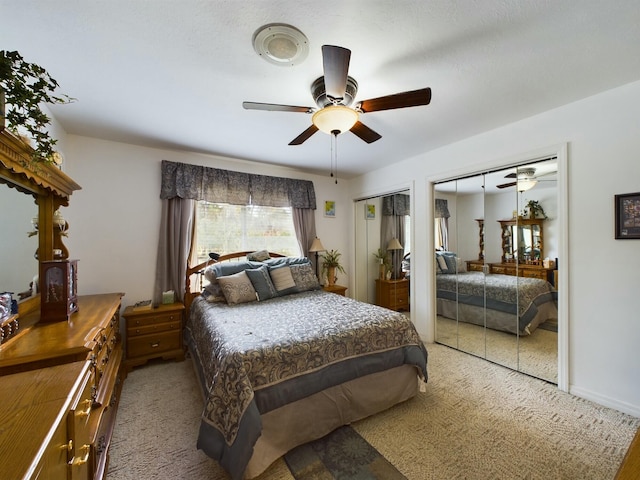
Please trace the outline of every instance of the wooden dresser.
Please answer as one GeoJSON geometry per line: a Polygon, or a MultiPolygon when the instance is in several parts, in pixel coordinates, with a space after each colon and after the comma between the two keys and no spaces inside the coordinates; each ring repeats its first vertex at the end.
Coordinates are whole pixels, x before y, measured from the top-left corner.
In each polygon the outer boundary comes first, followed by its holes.
{"type": "Polygon", "coordinates": [[[387,280],[376,279],[376,304],[397,311],[404,310],[409,311],[409,283],[407,279],[387,280]]]}
{"type": "Polygon", "coordinates": [[[89,471],[90,444],[92,416],[91,361],[85,360],[0,377],[0,423],[0,458],[2,462],[2,478],[11,479],[71,480],[90,478],[89,471]]]}
{"type": "Polygon", "coordinates": [[[511,263],[489,263],[489,272],[493,274],[504,274],[508,275],[532,278],[537,278],[554,283],[553,268],[546,268],[541,265],[518,264],[514,262],[511,263]]]}
{"type": "MultiPolygon", "coordinates": [[[[64,367],[79,362],[88,364],[87,387],[91,405],[87,415],[88,439],[84,444],[89,445],[80,457],[85,459],[86,468],[80,469],[80,473],[71,474],[71,467],[68,479],[101,479],[105,476],[108,459],[108,449],[112,433],[121,387],[120,369],[123,353],[119,332],[119,315],[123,293],[78,296],[78,311],[72,315],[69,322],[36,323],[39,316],[39,310],[20,317],[22,327],[18,334],[0,346],[0,380],[5,382],[22,374],[35,380],[41,377],[51,377],[51,382],[56,383],[56,375],[60,375],[60,384],[68,373],[64,367]]],[[[17,393],[10,404],[18,410],[32,408],[34,400],[26,396],[20,397],[17,393]]],[[[34,428],[46,419],[39,417],[37,404],[27,423],[27,429],[34,428]]],[[[76,391],[85,389],[74,385],[68,387],[67,395],[73,397],[76,391]]],[[[58,478],[46,476],[40,478],[58,478]]],[[[3,413],[7,403],[2,408],[3,413]]]]}

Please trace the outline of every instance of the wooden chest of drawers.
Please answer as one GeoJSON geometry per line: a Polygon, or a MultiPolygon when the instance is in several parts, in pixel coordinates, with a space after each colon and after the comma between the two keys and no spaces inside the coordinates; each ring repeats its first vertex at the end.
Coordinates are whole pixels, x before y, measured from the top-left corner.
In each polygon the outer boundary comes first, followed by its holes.
{"type": "Polygon", "coordinates": [[[391,280],[384,280],[376,279],[376,304],[396,311],[405,310],[409,311],[409,283],[407,279],[391,280]]]}
{"type": "Polygon", "coordinates": [[[91,448],[91,428],[95,411],[92,407],[92,384],[93,376],[91,363],[85,360],[0,377],[0,402],[3,406],[3,423],[0,432],[0,458],[7,461],[2,461],[2,478],[13,479],[66,480],[85,480],[92,477],[91,448]]]}
{"type": "Polygon", "coordinates": [[[135,311],[132,306],[127,307],[123,315],[126,322],[126,364],[128,369],[145,363],[151,359],[156,358],[184,360],[184,349],[182,339],[182,330],[184,306],[181,302],[172,304],[162,305],[150,310],[135,311]]]}
{"type": "MultiPolygon", "coordinates": [[[[0,347],[0,377],[23,372],[34,376],[54,366],[62,366],[80,361],[87,362],[90,373],[87,382],[91,404],[89,413],[86,417],[89,433],[88,447],[82,453],[83,462],[71,479],[101,479],[105,476],[108,459],[108,451],[121,389],[120,367],[123,354],[119,333],[119,315],[122,293],[78,296],[78,311],[72,314],[70,320],[47,323],[36,322],[40,311],[24,315],[25,323],[31,325],[0,347]]],[[[32,422],[41,421],[36,414],[32,422]]],[[[45,476],[39,478],[57,478],[45,476]]]]}

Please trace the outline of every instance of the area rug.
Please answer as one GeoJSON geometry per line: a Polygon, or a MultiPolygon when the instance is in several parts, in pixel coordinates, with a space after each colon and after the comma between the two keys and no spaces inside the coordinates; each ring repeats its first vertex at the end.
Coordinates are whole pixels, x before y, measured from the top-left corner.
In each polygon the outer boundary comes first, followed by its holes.
{"type": "Polygon", "coordinates": [[[323,438],[296,448],[285,455],[284,459],[289,469],[296,480],[387,480],[407,480],[405,476],[401,473],[374,448],[349,426],[343,426],[323,438]]]}

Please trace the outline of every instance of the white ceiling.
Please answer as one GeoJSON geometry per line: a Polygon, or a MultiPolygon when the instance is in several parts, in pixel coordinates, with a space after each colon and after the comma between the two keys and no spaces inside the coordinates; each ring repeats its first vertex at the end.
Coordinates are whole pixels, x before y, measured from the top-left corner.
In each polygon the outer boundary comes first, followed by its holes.
{"type": "Polygon", "coordinates": [[[329,174],[331,137],[319,131],[299,147],[286,145],[312,123],[310,114],[243,110],[243,100],[315,107],[308,88],[322,73],[321,45],[330,43],[352,50],[349,73],[360,85],[355,101],[426,87],[433,89],[431,105],[361,115],[361,121],[382,135],[382,139],[369,145],[349,132],[338,136],[338,170],[341,177],[350,177],[589,96],[640,79],[640,11],[638,0],[595,1],[591,0],[436,0],[353,1],[259,0],[56,0],[0,0],[0,49],[19,51],[27,61],[43,65],[60,84],[60,91],[78,99],[74,104],[52,106],[51,110],[68,133],[154,147],[192,151],[301,168],[314,173],[329,174]],[[292,68],[268,63],[253,51],[252,36],[261,25],[286,22],[303,31],[309,40],[309,55],[303,63],[292,68]]]}

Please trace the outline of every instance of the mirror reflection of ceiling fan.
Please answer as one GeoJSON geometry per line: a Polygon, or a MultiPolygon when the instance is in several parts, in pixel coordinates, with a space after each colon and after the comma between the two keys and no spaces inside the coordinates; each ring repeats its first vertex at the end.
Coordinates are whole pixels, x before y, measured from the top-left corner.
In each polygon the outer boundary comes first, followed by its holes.
{"type": "Polygon", "coordinates": [[[293,112],[312,114],[312,125],[288,144],[299,146],[319,130],[334,136],[349,130],[368,144],[380,140],[382,136],[358,120],[361,114],[378,111],[425,105],[429,104],[431,99],[431,88],[426,88],[360,101],[351,106],[357,92],[358,84],[348,73],[351,50],[339,46],[323,45],[322,50],[324,75],[315,80],[311,86],[311,94],[318,108],[251,102],[243,102],[244,109],[293,112]]]}
{"type": "Polygon", "coordinates": [[[513,172],[505,176],[505,178],[515,179],[515,181],[497,185],[497,189],[502,189],[517,186],[517,190],[521,192],[526,191],[534,187],[539,182],[547,182],[556,181],[556,179],[547,179],[543,177],[551,175],[555,175],[557,171],[550,171],[536,176],[536,168],[518,168],[516,172],[513,172]]]}

